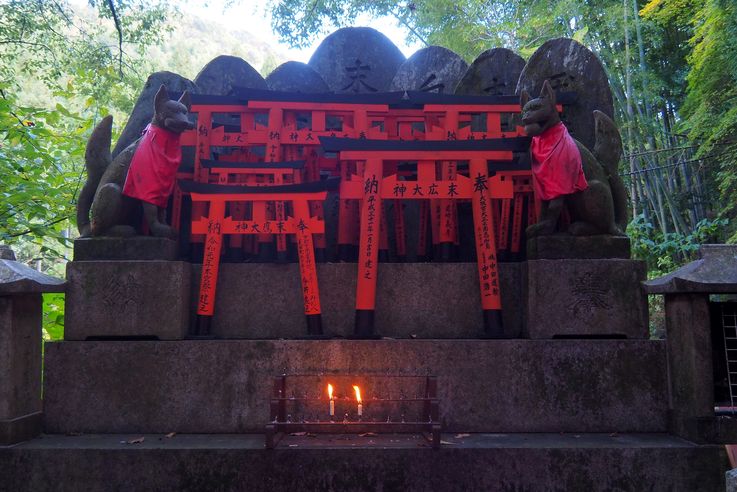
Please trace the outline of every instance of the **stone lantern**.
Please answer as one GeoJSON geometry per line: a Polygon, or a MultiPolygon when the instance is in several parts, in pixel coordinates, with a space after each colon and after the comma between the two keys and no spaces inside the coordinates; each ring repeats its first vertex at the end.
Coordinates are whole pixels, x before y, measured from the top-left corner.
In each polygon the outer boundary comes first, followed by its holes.
{"type": "Polygon", "coordinates": [[[38,435],[42,427],[41,381],[42,351],[42,293],[64,292],[65,281],[41,273],[17,261],[11,249],[6,246],[0,246],[0,445],[8,445],[29,439],[38,435]]]}
{"type": "Polygon", "coordinates": [[[698,443],[728,443],[737,442],[737,419],[715,416],[715,408],[710,302],[710,294],[737,294],[737,245],[701,245],[700,258],[662,277],[644,282],[645,289],[648,294],[664,294],[665,306],[666,338],[670,385],[671,429],[673,433],[698,443]]]}

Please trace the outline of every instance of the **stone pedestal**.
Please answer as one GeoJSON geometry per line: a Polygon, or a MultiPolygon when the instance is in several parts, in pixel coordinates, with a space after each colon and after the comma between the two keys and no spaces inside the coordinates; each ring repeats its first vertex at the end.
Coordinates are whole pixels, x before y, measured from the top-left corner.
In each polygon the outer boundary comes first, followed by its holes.
{"type": "Polygon", "coordinates": [[[67,264],[67,287],[65,321],[65,340],[127,338],[154,338],[162,340],[183,339],[188,334],[189,319],[191,267],[189,263],[172,261],[74,261],[67,264]]]}
{"type": "Polygon", "coordinates": [[[630,239],[625,236],[611,236],[607,235],[587,236],[553,235],[535,237],[527,240],[527,260],[546,259],[610,259],[615,258],[630,259],[630,239]]]}
{"type": "Polygon", "coordinates": [[[40,293],[27,295],[5,296],[0,297],[0,417],[0,445],[18,442],[29,439],[39,433],[41,428],[41,321],[42,301],[40,293]]]}
{"type": "Polygon", "coordinates": [[[710,328],[709,299],[706,294],[670,294],[665,296],[666,336],[668,360],[670,375],[671,425],[673,433],[697,442],[701,440],[698,420],[709,420],[714,418],[714,387],[712,363],[712,350],[710,328]]]}
{"type": "Polygon", "coordinates": [[[527,296],[527,314],[524,332],[527,337],[535,339],[556,338],[619,338],[642,339],[648,338],[648,322],[647,299],[641,283],[646,277],[646,267],[643,261],[621,259],[567,260],[532,260],[527,262],[526,288],[527,296]]]}

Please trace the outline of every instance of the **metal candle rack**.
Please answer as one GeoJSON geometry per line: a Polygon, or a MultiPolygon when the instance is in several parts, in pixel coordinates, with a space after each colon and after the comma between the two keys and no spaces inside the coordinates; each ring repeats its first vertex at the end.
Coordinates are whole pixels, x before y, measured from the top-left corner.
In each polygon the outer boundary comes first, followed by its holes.
{"type": "MultiPolygon", "coordinates": [[[[441,425],[439,419],[439,400],[437,396],[437,378],[433,376],[409,376],[375,375],[386,379],[415,378],[424,380],[424,388],[418,397],[380,398],[375,397],[362,399],[363,407],[368,409],[377,405],[396,407],[400,404],[416,406],[419,415],[426,416],[426,420],[419,418],[412,421],[388,421],[365,420],[349,421],[336,415],[334,420],[307,420],[291,421],[290,408],[307,405],[320,405],[327,409],[330,401],[328,397],[288,396],[288,379],[301,376],[318,376],[327,377],[331,375],[303,374],[284,374],[274,378],[273,391],[270,400],[270,421],[265,428],[265,444],[267,449],[274,449],[283,436],[299,432],[319,434],[354,434],[373,433],[378,434],[421,433],[431,441],[433,448],[440,448],[441,425]]],[[[372,379],[371,375],[364,374],[357,377],[364,381],[372,379]]],[[[351,375],[336,374],[336,377],[347,378],[351,375]]],[[[346,400],[336,400],[344,406],[346,400]]]]}

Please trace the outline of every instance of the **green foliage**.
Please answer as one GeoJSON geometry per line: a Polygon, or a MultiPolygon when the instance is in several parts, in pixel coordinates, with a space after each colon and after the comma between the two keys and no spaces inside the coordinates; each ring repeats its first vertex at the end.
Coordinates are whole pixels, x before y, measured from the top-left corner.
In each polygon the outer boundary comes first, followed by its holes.
{"type": "Polygon", "coordinates": [[[48,253],[58,256],[63,255],[59,248],[67,245],[69,220],[74,214],[74,198],[81,179],[81,164],[84,151],[85,134],[90,124],[58,103],[54,109],[20,105],[8,84],[0,86],[0,180],[3,184],[0,194],[0,243],[13,244],[26,235],[32,236],[39,246],[42,254],[48,253]]]}
{"type": "Polygon", "coordinates": [[[723,217],[731,219],[727,234],[729,242],[737,242],[737,203],[734,198],[737,187],[737,56],[737,4],[731,0],[680,0],[669,2],[653,0],[643,10],[643,15],[655,22],[685,24],[689,26],[692,36],[688,43],[689,51],[687,57],[689,68],[686,78],[687,88],[681,114],[683,120],[680,126],[699,147],[697,157],[705,158],[714,157],[719,166],[714,176],[721,196],[719,211],[723,217]]]}
{"type": "Polygon", "coordinates": [[[632,242],[632,249],[633,257],[647,262],[650,277],[656,277],[669,273],[685,263],[694,260],[701,244],[719,242],[720,235],[728,224],[728,219],[701,220],[690,234],[664,233],[657,229],[642,215],[638,215],[628,225],[627,232],[632,242]]]}
{"type": "Polygon", "coordinates": [[[65,298],[64,294],[43,294],[43,317],[42,321],[43,337],[44,341],[53,341],[63,339],[64,331],[64,302],[65,298]]]}
{"type": "Polygon", "coordinates": [[[92,20],[77,15],[66,1],[10,1],[0,3],[0,183],[0,242],[13,245],[21,262],[43,258],[48,265],[50,259],[66,257],[73,229],[76,197],[84,179],[83,160],[86,140],[94,124],[111,111],[121,122],[131,109],[145,76],[132,68],[137,65],[144,68],[143,57],[146,46],[160,40],[165,31],[163,24],[167,8],[164,2],[148,3],[124,0],[90,2],[98,11],[92,20]]]}

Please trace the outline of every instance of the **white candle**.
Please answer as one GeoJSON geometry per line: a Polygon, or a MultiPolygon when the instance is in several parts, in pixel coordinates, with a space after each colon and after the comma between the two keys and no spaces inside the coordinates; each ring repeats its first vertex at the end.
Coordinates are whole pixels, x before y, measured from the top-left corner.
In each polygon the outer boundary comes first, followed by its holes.
{"type": "Polygon", "coordinates": [[[362,417],[362,402],[360,392],[360,390],[358,386],[354,385],[353,387],[355,391],[358,406],[357,407],[357,411],[358,417],[362,417]]]}
{"type": "Polygon", "coordinates": [[[335,415],[335,410],[333,394],[333,388],[331,384],[328,384],[329,405],[329,414],[331,417],[335,415]]]}

